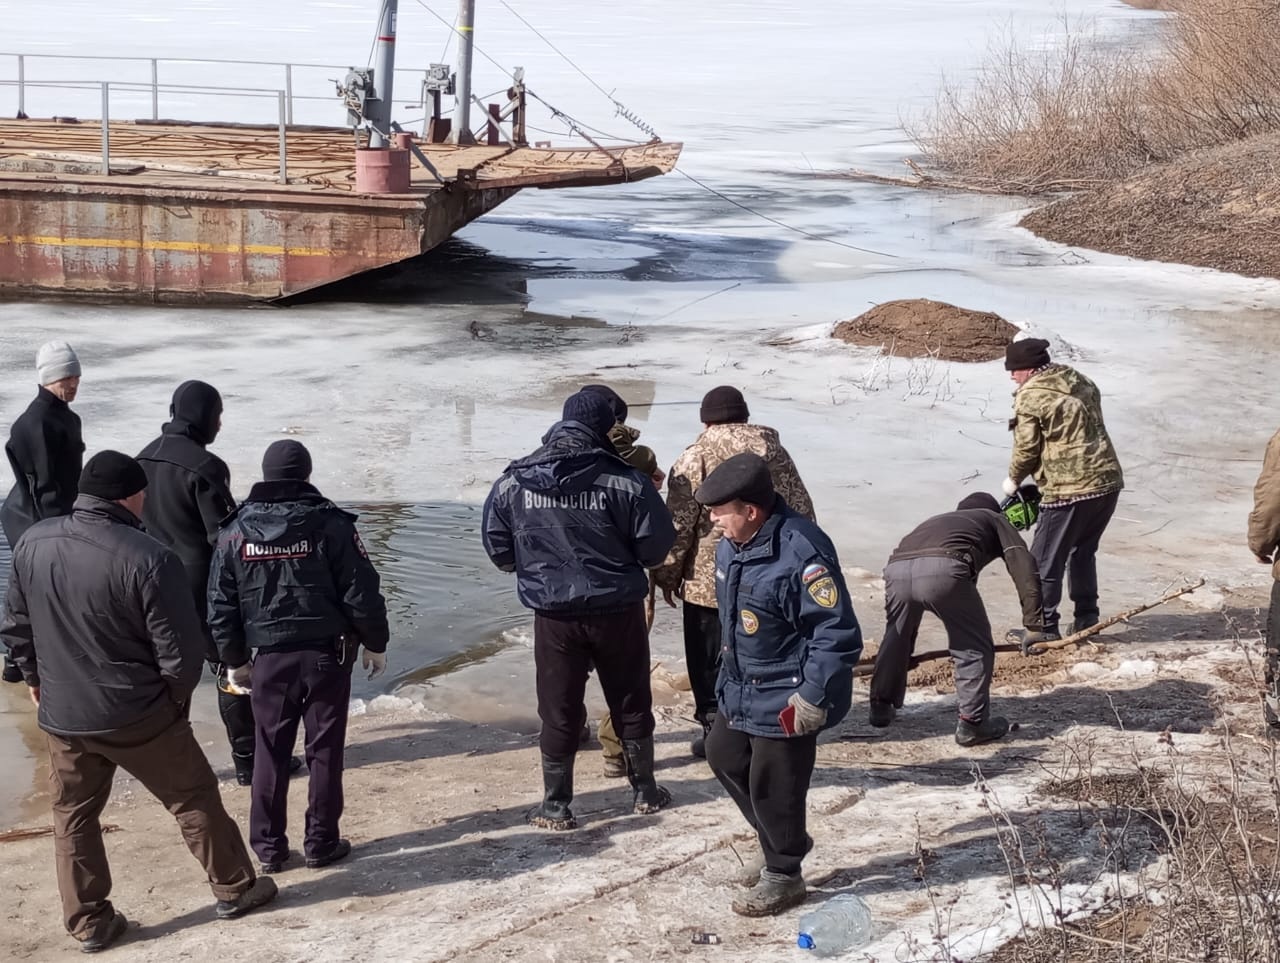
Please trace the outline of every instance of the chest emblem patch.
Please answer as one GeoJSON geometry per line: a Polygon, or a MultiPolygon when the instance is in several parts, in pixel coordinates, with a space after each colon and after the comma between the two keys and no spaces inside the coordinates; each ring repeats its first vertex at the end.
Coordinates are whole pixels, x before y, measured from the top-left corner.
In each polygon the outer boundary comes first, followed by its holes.
{"type": "Polygon", "coordinates": [[[807,586],[807,591],[817,604],[825,608],[834,608],[839,601],[839,591],[832,578],[828,574],[807,586]]]}
{"type": "Polygon", "coordinates": [[[755,635],[759,628],[759,619],[754,613],[746,609],[742,609],[740,613],[743,629],[747,635],[755,635]]]}

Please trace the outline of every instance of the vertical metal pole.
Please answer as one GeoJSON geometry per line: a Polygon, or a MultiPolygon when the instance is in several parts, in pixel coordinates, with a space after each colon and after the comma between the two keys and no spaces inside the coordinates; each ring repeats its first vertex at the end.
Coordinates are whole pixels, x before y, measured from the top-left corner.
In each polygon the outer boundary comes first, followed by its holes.
{"type": "Polygon", "coordinates": [[[460,0],[457,27],[459,45],[456,90],[457,105],[455,111],[453,126],[450,138],[451,142],[461,144],[474,143],[474,138],[470,130],[469,121],[472,96],[473,39],[475,15],[475,0],[460,0]]]}
{"type": "Polygon", "coordinates": [[[392,114],[392,101],[394,78],[397,7],[397,0],[383,0],[382,15],[379,27],[374,65],[375,97],[368,105],[368,119],[372,128],[369,143],[370,148],[388,147],[388,139],[392,114]]]}
{"type": "Polygon", "coordinates": [[[25,56],[20,53],[17,57],[18,77],[18,117],[25,117],[25,56]]]}
{"type": "Polygon", "coordinates": [[[101,174],[110,175],[109,111],[109,83],[101,83],[102,102],[101,121],[102,145],[102,163],[101,174]]]}
{"type": "Polygon", "coordinates": [[[279,91],[278,96],[279,138],[279,183],[288,185],[287,158],[287,99],[285,91],[279,91]]]}
{"type": "Polygon", "coordinates": [[[292,74],[292,64],[285,64],[285,87],[287,106],[287,124],[292,125],[294,121],[293,116],[293,97],[292,74]]]}
{"type": "Polygon", "coordinates": [[[152,96],[152,117],[153,121],[158,121],[159,117],[158,65],[157,60],[153,58],[150,62],[151,66],[152,96]]]}

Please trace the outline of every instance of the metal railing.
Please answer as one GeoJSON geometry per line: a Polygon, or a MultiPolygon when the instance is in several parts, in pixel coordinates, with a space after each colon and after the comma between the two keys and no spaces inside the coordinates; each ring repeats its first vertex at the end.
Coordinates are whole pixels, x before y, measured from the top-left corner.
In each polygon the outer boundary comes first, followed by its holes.
{"type": "MultiPolygon", "coordinates": [[[[28,62],[45,60],[56,61],[106,62],[121,64],[147,65],[150,72],[150,82],[144,85],[151,94],[151,120],[160,120],[160,94],[163,89],[186,86],[160,82],[161,65],[178,66],[258,67],[280,69],[283,85],[279,88],[285,95],[287,124],[294,124],[294,103],[298,100],[333,100],[333,97],[294,96],[294,70],[320,70],[337,73],[340,78],[351,66],[346,65],[248,60],[228,60],[178,57],[174,58],[151,58],[101,55],[37,54],[0,51],[0,58],[17,60],[17,107],[19,115],[26,114],[26,93],[28,88],[38,86],[46,81],[34,81],[27,78],[28,62]]],[[[395,70],[395,74],[426,78],[427,71],[415,68],[402,68],[395,70]]]]}

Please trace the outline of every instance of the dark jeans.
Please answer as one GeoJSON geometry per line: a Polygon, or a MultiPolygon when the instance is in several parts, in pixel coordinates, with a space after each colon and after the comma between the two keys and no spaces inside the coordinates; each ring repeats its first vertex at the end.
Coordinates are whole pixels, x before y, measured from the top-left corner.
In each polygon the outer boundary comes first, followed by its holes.
{"type": "MultiPolygon", "coordinates": [[[[187,721],[176,706],[114,732],[90,736],[46,735],[50,757],[55,864],[66,929],[78,940],[101,937],[116,913],[108,897],[113,886],[100,821],[118,767],[130,773],[174,815],[187,847],[204,868],[216,900],[235,900],[250,887],[256,877],[239,828],[224,809],[216,779],[187,721]]],[[[145,874],[145,865],[135,869],[145,874]]]]}
{"type": "Polygon", "coordinates": [[[989,620],[968,563],[946,557],[924,557],[891,562],[884,571],[885,585],[886,630],[876,658],[871,684],[870,699],[902,707],[910,663],[923,613],[931,612],[943,622],[953,663],[959,715],[974,722],[986,720],[989,710],[989,693],[994,665],[994,645],[989,620]]]}
{"type": "Polygon", "coordinates": [[[808,848],[806,829],[806,797],[815,763],[817,735],[770,738],[754,736],[729,728],[724,714],[718,714],[706,741],[706,759],[712,770],[758,836],[768,870],[791,875],[798,873],[808,848]]]}
{"type": "Polygon", "coordinates": [[[538,713],[542,722],[540,740],[542,753],[553,758],[570,758],[576,753],[585,716],[583,700],[589,667],[595,666],[616,734],[622,741],[650,737],[654,730],[650,676],[650,652],[643,603],[638,603],[622,612],[564,617],[535,612],[534,643],[538,713]]]}
{"type": "Polygon", "coordinates": [[[1062,599],[1064,573],[1069,577],[1075,620],[1099,617],[1096,556],[1101,538],[1117,507],[1119,492],[1058,507],[1047,507],[1040,512],[1031,549],[1040,573],[1046,630],[1058,630],[1060,617],[1058,607],[1062,599]]]}
{"type": "Polygon", "coordinates": [[[686,601],[682,605],[683,632],[686,661],[694,703],[696,721],[707,725],[717,710],[716,689],[721,660],[722,637],[718,609],[694,604],[686,601]]]}
{"type": "Polygon", "coordinates": [[[252,668],[252,704],[257,736],[252,787],[250,838],[253,850],[263,862],[284,861],[290,850],[286,833],[289,768],[300,720],[305,729],[305,752],[309,773],[309,790],[303,853],[309,858],[326,856],[339,841],[339,822],[344,806],[342,777],[351,685],[351,666],[342,664],[335,650],[308,650],[276,652],[260,650],[252,668]]]}

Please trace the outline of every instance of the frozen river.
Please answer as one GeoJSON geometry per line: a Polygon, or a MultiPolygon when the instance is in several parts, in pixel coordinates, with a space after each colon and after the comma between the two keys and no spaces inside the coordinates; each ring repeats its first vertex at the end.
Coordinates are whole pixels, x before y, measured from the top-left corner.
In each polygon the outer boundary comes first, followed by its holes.
{"type": "MultiPolygon", "coordinates": [[[[534,447],[566,395],[584,382],[606,380],[632,401],[657,404],[632,418],[667,465],[698,432],[696,400],[715,384],[743,387],[756,420],[778,427],[815,495],[818,513],[849,565],[877,572],[902,533],[976,487],[997,491],[1007,462],[1010,383],[1000,364],[923,366],[825,342],[827,326],[888,298],[928,297],[993,311],[1052,340],[1100,385],[1130,487],[1103,549],[1104,609],[1145,598],[1174,578],[1206,574],[1215,584],[1266,580],[1242,542],[1249,486],[1274,419],[1270,403],[1279,345],[1280,284],[1066,250],[1013,227],[1021,200],[918,192],[813,176],[854,166],[896,172],[909,146],[901,124],[927,105],[943,71],[962,72],[979,58],[991,33],[1007,27],[1041,44],[1059,33],[1062,0],[905,0],[892,4],[847,0],[608,4],[545,0],[512,4],[665,138],[686,142],[681,168],[736,202],[811,236],[791,231],[717,197],[678,173],[623,189],[524,193],[416,267],[366,292],[347,287],[342,300],[277,309],[191,309],[0,303],[0,421],[7,424],[29,400],[34,348],[51,336],[71,340],[84,360],[80,410],[89,449],[139,450],[157,431],[176,383],[198,377],[221,388],[228,406],[216,450],[230,463],[236,493],[246,493],[265,445],[287,433],[311,447],[321,490],[363,511],[363,529],[381,564],[396,623],[390,686],[416,681],[520,641],[526,620],[506,579],[486,567],[475,536],[476,507],[506,462],[534,447]]],[[[4,51],[364,64],[376,2],[116,1],[110,4],[53,0],[5,10],[4,51]]],[[[477,43],[494,62],[525,67],[530,87],[563,111],[613,134],[636,136],[600,93],[497,3],[480,2],[477,43]]],[[[440,59],[448,33],[420,2],[403,0],[398,31],[402,67],[440,59]]],[[[161,115],[270,121],[268,102],[250,98],[210,103],[166,94],[161,115]]],[[[1118,36],[1140,36],[1152,19],[1114,0],[1073,0],[1064,6],[1118,36]]],[[[165,81],[279,86],[271,68],[165,67],[165,81]]],[[[94,95],[32,89],[28,112],[95,114],[94,95]]],[[[103,66],[32,60],[28,79],[101,76],[103,66]]],[[[336,103],[300,101],[298,121],[336,122],[336,103]]],[[[478,57],[477,91],[506,86],[494,63],[478,57]]],[[[122,94],[116,115],[145,114],[150,96],[122,94]]],[[[655,646],[674,654],[676,626],[660,620],[655,646]]],[[[543,110],[530,120],[563,142],[564,126],[543,110]]],[[[868,635],[878,637],[883,615],[864,603],[868,635]]],[[[325,71],[313,71],[307,92],[327,97],[325,71]]],[[[451,19],[444,0],[428,5],[451,19]]]]}

